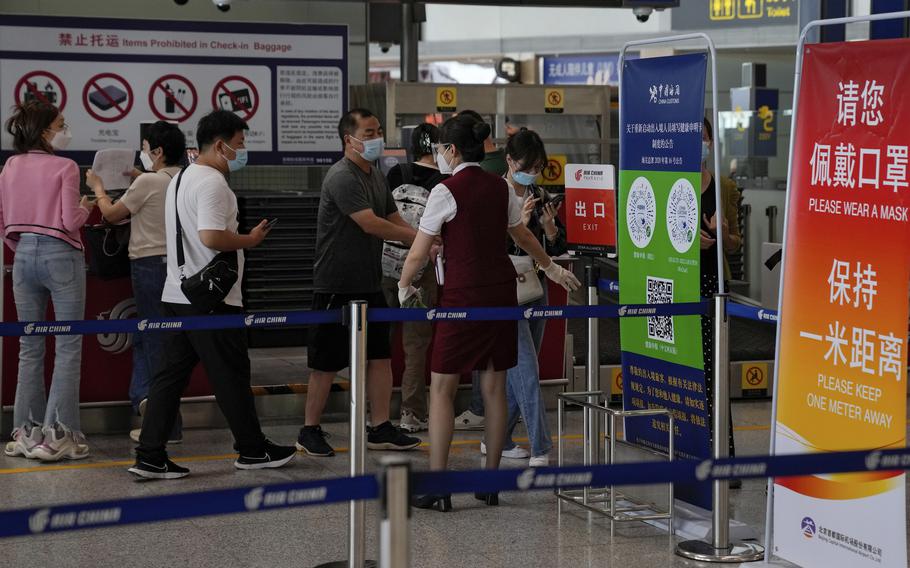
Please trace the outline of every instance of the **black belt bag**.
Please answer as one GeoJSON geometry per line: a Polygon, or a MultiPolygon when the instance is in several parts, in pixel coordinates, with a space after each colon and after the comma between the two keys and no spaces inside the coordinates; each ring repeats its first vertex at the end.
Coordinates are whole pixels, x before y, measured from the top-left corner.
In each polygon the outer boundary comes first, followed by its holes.
{"type": "Polygon", "coordinates": [[[207,314],[212,313],[224,300],[229,292],[238,280],[238,255],[236,251],[218,253],[208,264],[195,274],[188,277],[184,275],[183,268],[185,264],[185,257],[183,243],[183,232],[180,220],[177,197],[184,170],[178,175],[175,191],[175,206],[177,237],[177,258],[181,281],[181,290],[193,307],[207,314]]]}

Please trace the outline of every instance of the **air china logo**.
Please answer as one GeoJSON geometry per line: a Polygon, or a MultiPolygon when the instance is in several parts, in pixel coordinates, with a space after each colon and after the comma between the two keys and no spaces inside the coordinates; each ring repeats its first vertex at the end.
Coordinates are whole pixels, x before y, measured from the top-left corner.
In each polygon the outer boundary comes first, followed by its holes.
{"type": "Polygon", "coordinates": [[[704,460],[697,466],[695,471],[696,477],[698,481],[704,481],[708,479],[711,474],[713,464],[712,460],[704,460]]]}
{"type": "Polygon", "coordinates": [[[254,511],[259,509],[262,504],[265,491],[263,487],[258,487],[253,489],[244,496],[244,502],[245,508],[249,511],[254,511]]]}
{"type": "Polygon", "coordinates": [[[659,84],[657,85],[651,85],[648,90],[649,94],[649,103],[654,104],[680,104],[680,85],[659,84]]]}
{"type": "Polygon", "coordinates": [[[34,331],[35,325],[34,323],[30,323],[25,326],[24,331],[25,334],[28,335],[32,334],[34,331]]]}
{"type": "Polygon", "coordinates": [[[541,309],[527,308],[523,314],[525,319],[540,318],[560,318],[564,316],[564,310],[560,309],[541,309]]]}
{"type": "Polygon", "coordinates": [[[880,450],[876,450],[867,455],[865,459],[865,465],[868,470],[874,470],[878,469],[881,462],[882,455],[880,450]]]}
{"type": "Polygon", "coordinates": [[[429,311],[428,309],[426,316],[427,320],[432,321],[433,321],[435,317],[436,311],[435,309],[430,309],[429,311]]]}
{"type": "Polygon", "coordinates": [[[538,470],[532,468],[523,470],[516,478],[516,486],[521,491],[526,491],[535,488],[546,488],[569,487],[587,486],[591,485],[593,478],[593,472],[563,473],[542,473],[538,470]]]}
{"type": "Polygon", "coordinates": [[[50,509],[45,508],[38,511],[29,517],[29,528],[32,533],[35,534],[41,533],[45,531],[50,521],[50,509]]]}
{"type": "Polygon", "coordinates": [[[605,173],[603,170],[591,169],[579,169],[575,171],[574,177],[577,182],[583,182],[604,183],[605,173]]]}
{"type": "MultiPolygon", "coordinates": [[[[121,354],[129,350],[132,345],[132,334],[128,332],[121,332],[119,333],[100,333],[96,335],[99,345],[103,350],[113,354],[121,354]]],[[[100,313],[96,317],[97,320],[108,320],[131,319],[137,316],[138,314],[135,302],[133,298],[128,298],[119,302],[112,308],[108,311],[100,313]]]]}
{"type": "Polygon", "coordinates": [[[26,335],[39,334],[66,334],[72,331],[72,325],[40,325],[33,323],[29,323],[22,329],[26,335]]]}
{"type": "Polygon", "coordinates": [[[757,315],[759,321],[777,322],[778,318],[776,313],[770,313],[763,310],[758,310],[757,315]]]}
{"type": "Polygon", "coordinates": [[[804,517],[801,522],[801,531],[805,538],[810,539],[814,537],[816,533],[817,529],[816,524],[811,517],[804,517]]]}
{"type": "Polygon", "coordinates": [[[534,312],[534,308],[527,308],[524,312],[524,319],[531,319],[532,316],[534,312]]]}
{"type": "Polygon", "coordinates": [[[264,487],[258,487],[247,493],[244,497],[244,506],[249,511],[255,511],[271,507],[293,506],[323,502],[327,498],[328,490],[325,486],[303,489],[266,491],[264,487]]]}
{"type": "Polygon", "coordinates": [[[439,312],[434,309],[429,309],[426,316],[428,321],[451,320],[468,320],[468,312],[464,311],[447,311],[439,312]]]}
{"type": "Polygon", "coordinates": [[[618,310],[618,315],[621,317],[625,316],[627,312],[628,309],[627,306],[621,306],[618,310]]]}
{"type": "Polygon", "coordinates": [[[144,331],[146,330],[148,325],[148,319],[144,319],[139,321],[137,325],[137,329],[140,331],[144,331]]]}
{"type": "Polygon", "coordinates": [[[254,325],[283,324],[287,322],[287,316],[257,316],[250,314],[244,317],[244,324],[248,327],[254,325]]]}

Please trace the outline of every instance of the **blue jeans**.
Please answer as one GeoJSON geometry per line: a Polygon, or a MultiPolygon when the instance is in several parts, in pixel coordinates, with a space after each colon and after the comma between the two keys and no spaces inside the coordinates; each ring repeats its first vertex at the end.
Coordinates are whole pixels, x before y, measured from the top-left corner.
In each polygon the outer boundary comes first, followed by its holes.
{"type": "MultiPolygon", "coordinates": [[[[167,274],[166,256],[152,256],[130,260],[133,295],[136,303],[139,318],[155,318],[164,317],[161,308],[161,297],[167,274]]],[[[138,411],[140,402],[147,397],[157,366],[163,359],[163,348],[165,336],[162,332],[133,333],[133,366],[129,394],[134,410],[138,411]]],[[[181,438],[182,422],[178,412],[177,419],[171,439],[181,438]]]]}
{"type": "MultiPolygon", "coordinates": [[[[508,437],[503,449],[511,449],[517,445],[511,438],[520,416],[524,418],[530,444],[532,456],[540,456],[548,453],[552,447],[547,421],[545,405],[541,394],[538,358],[546,326],[546,319],[518,321],[518,364],[507,371],[507,404],[508,408],[507,429],[508,437]]],[[[475,372],[472,377],[472,396],[470,409],[475,415],[483,416],[483,401],[480,389],[479,373],[475,372]]],[[[547,283],[541,275],[545,295],[537,301],[527,304],[528,307],[546,305],[548,301],[547,290],[547,283]]]]}
{"type": "MultiPolygon", "coordinates": [[[[19,321],[45,321],[49,299],[53,302],[55,320],[80,320],[84,318],[86,285],[84,253],[65,242],[49,236],[33,234],[22,234],[15,253],[13,268],[13,292],[19,321]]],[[[81,433],[79,406],[79,395],[82,342],[82,335],[57,335],[55,339],[55,358],[49,395],[45,399],[45,336],[24,336],[20,337],[18,379],[14,407],[14,428],[40,426],[44,428],[58,427],[62,430],[81,433]]]]}

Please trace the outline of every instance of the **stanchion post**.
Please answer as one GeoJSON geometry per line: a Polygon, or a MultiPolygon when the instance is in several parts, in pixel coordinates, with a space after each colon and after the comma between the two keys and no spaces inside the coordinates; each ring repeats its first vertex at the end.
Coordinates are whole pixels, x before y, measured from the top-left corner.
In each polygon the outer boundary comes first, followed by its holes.
{"type": "MultiPolygon", "coordinates": [[[[588,318],[587,323],[586,390],[591,393],[600,391],[600,359],[598,318],[588,318]]],[[[585,461],[585,465],[596,465],[600,463],[600,418],[596,413],[586,408],[583,410],[585,461]]],[[[596,306],[599,302],[598,282],[600,274],[599,267],[589,263],[585,268],[585,278],[587,290],[587,305],[596,306]]],[[[598,395],[592,393],[588,398],[588,402],[592,404],[599,404],[598,395]]]]}
{"type": "Polygon", "coordinates": [[[382,459],[381,491],[382,516],[380,522],[379,547],[380,568],[410,568],[410,462],[403,457],[393,456],[382,459]]]}
{"type": "MultiPolygon", "coordinates": [[[[365,449],[366,393],[367,303],[364,301],[353,301],[348,304],[343,315],[344,323],[349,327],[350,359],[350,466],[350,477],[365,475],[365,449]]],[[[365,516],[366,502],[362,500],[352,500],[349,505],[348,560],[321,564],[316,568],[376,568],[375,561],[365,561],[365,516]]]]}
{"type": "MultiPolygon", "coordinates": [[[[758,544],[743,542],[730,543],[729,535],[729,479],[713,481],[712,518],[712,543],[699,540],[682,541],[677,547],[677,555],[703,562],[749,562],[764,559],[764,548],[758,544]]],[[[714,295],[713,304],[714,330],[713,407],[713,457],[715,460],[728,458],[730,427],[729,370],[729,320],[727,309],[729,294],[722,293],[714,295]]]]}

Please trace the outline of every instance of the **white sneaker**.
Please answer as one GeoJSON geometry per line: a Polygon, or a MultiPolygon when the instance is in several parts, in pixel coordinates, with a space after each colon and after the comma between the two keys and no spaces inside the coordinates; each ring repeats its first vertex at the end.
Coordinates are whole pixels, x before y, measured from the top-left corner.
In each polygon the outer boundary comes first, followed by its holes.
{"type": "Polygon", "coordinates": [[[31,459],[35,458],[34,453],[35,448],[43,442],[43,433],[41,428],[37,426],[33,426],[28,435],[20,427],[14,431],[12,436],[13,440],[7,443],[4,451],[5,455],[12,457],[21,456],[31,459]]]}
{"type": "MultiPolygon", "coordinates": [[[[517,445],[509,449],[504,449],[501,454],[503,458],[514,459],[527,459],[529,456],[529,452],[520,446],[517,445]]],[[[481,451],[482,455],[487,455],[487,449],[486,445],[482,440],[481,445],[481,451]]]]}
{"type": "Polygon", "coordinates": [[[428,429],[428,420],[421,420],[409,410],[402,410],[399,426],[400,429],[410,433],[414,433],[428,429]]]}
{"type": "Polygon", "coordinates": [[[33,456],[43,461],[58,461],[64,459],[76,460],[89,457],[89,447],[83,434],[72,432],[62,432],[59,436],[55,428],[45,430],[44,441],[33,450],[33,456]]]}
{"type": "MultiPolygon", "coordinates": [[[[129,434],[130,439],[134,442],[138,444],[140,441],[141,428],[136,429],[132,429],[129,434]]],[[[176,439],[168,440],[167,444],[171,445],[182,444],[182,438],[176,439]]]]}
{"type": "Polygon", "coordinates": [[[455,418],[454,425],[454,430],[482,430],[484,427],[484,417],[475,414],[469,410],[467,410],[455,418]]]}
{"type": "Polygon", "coordinates": [[[549,464],[549,454],[543,454],[543,455],[531,457],[529,461],[529,467],[533,468],[540,467],[547,467],[549,464]]]}

